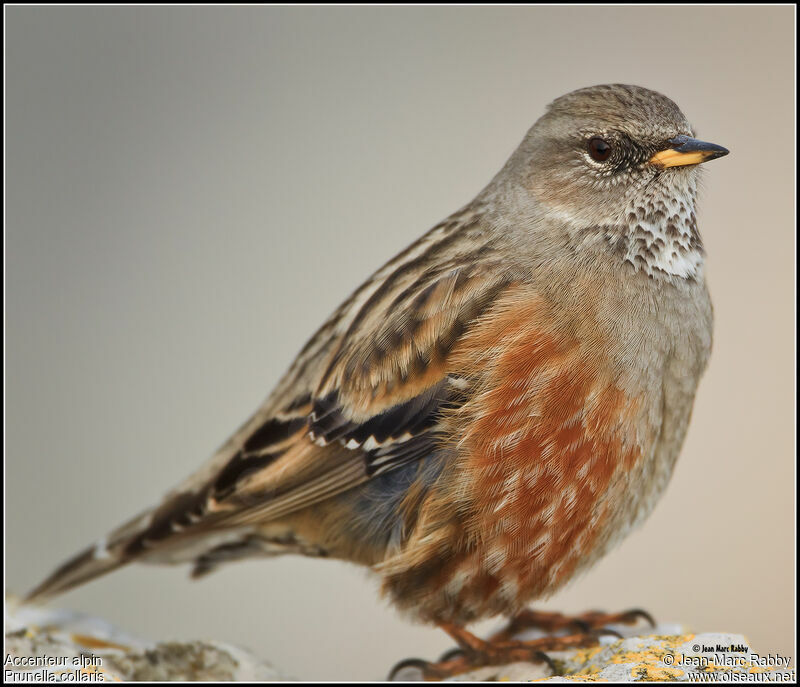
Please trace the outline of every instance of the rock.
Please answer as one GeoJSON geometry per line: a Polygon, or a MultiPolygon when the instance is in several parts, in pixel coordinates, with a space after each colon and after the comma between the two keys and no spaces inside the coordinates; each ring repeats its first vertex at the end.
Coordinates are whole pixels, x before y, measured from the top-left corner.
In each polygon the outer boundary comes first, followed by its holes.
{"type": "Polygon", "coordinates": [[[287,679],[274,668],[242,648],[214,641],[162,642],[147,642],[127,634],[99,619],[73,612],[18,605],[7,599],[5,625],[5,650],[4,673],[7,681],[128,681],[274,681],[287,679]],[[33,680],[30,672],[38,672],[41,679],[33,680]],[[9,675],[7,671],[29,675],[9,675]]]}
{"type": "MultiPolygon", "coordinates": [[[[125,680],[148,681],[275,681],[288,679],[270,665],[243,649],[214,641],[150,642],[127,634],[102,620],[78,613],[20,605],[7,599],[4,673],[7,681],[56,681],[60,678],[75,681],[125,680]],[[43,679],[35,680],[29,675],[9,675],[6,671],[18,673],[37,671],[43,679]]],[[[593,648],[548,653],[558,675],[545,663],[524,663],[482,668],[454,677],[449,681],[601,681],[622,682],[645,681],[703,681],[702,673],[724,673],[713,681],[742,681],[745,673],[753,682],[753,674],[769,673],[769,681],[794,682],[794,670],[786,659],[772,655],[761,656],[751,649],[745,637],[735,634],[692,634],[679,625],[669,624],[650,628],[641,624],[634,626],[616,625],[611,628],[623,637],[601,636],[599,645],[593,648]]],[[[413,666],[399,674],[396,679],[420,679],[413,666]]],[[[542,635],[529,631],[519,638],[532,639],[542,635]]]]}
{"type": "Polygon", "coordinates": [[[676,625],[660,625],[643,635],[641,626],[614,625],[612,629],[623,635],[622,639],[607,636],[601,637],[599,646],[587,649],[547,653],[557,669],[557,675],[553,677],[551,668],[547,664],[516,663],[505,666],[483,668],[452,678],[451,681],[517,681],[568,682],[581,681],[624,682],[647,681],[699,682],[704,680],[698,673],[725,673],[713,681],[743,681],[744,674],[769,673],[769,681],[786,682],[795,681],[795,670],[789,666],[789,659],[772,654],[762,656],[752,650],[747,639],[740,634],[712,633],[693,634],[676,625]],[[731,677],[734,672],[743,677],[731,677]]]}

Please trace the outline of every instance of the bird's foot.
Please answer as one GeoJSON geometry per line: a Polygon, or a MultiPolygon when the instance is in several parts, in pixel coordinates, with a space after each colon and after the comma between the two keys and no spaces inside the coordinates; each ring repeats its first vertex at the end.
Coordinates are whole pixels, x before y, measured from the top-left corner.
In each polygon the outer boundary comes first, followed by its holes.
{"type": "Polygon", "coordinates": [[[568,632],[589,633],[604,629],[609,625],[620,624],[634,624],[641,620],[645,620],[651,627],[655,627],[655,622],[650,614],[641,609],[632,609],[618,613],[607,613],[600,611],[589,611],[578,615],[570,616],[555,612],[544,612],[527,609],[511,619],[505,628],[491,636],[490,641],[504,641],[512,639],[522,632],[528,629],[539,629],[548,634],[552,634],[564,631],[568,632]]]}
{"type": "Polygon", "coordinates": [[[497,640],[493,637],[488,641],[480,639],[462,628],[449,624],[440,625],[458,643],[458,648],[448,652],[437,662],[430,662],[420,659],[408,659],[397,664],[390,673],[388,680],[440,680],[486,666],[496,666],[519,662],[544,663],[548,665],[553,675],[557,673],[556,667],[546,652],[559,651],[596,646],[601,634],[617,634],[606,630],[592,631],[554,637],[546,637],[530,641],[510,640],[497,640]]]}

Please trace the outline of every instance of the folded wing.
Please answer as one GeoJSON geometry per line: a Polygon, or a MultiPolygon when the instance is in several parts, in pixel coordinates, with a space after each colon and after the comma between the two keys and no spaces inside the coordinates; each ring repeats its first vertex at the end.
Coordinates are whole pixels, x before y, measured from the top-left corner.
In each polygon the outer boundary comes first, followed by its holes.
{"type": "Polygon", "coordinates": [[[439,421],[442,411],[462,405],[470,394],[470,381],[449,363],[451,351],[467,329],[486,312],[508,284],[490,246],[483,242],[478,221],[465,223],[451,221],[437,227],[379,271],[347,300],[305,346],[271,396],[204,467],[165,497],[163,502],[112,532],[104,540],[70,560],[30,594],[30,598],[55,594],[137,559],[159,562],[197,561],[210,550],[229,551],[247,547],[254,529],[359,485],[377,475],[429,456],[441,440],[439,421]]]}

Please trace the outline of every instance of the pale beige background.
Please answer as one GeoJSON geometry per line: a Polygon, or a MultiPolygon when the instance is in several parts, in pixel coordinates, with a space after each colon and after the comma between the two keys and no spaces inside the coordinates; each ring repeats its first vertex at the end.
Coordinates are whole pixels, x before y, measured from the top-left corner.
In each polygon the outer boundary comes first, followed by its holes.
{"type": "MultiPolygon", "coordinates": [[[[713,361],[700,389],[689,437],[667,494],[645,526],[596,568],[545,605],[564,610],[647,608],[660,619],[686,621],[699,630],[743,632],[761,652],[794,652],[793,403],[793,11],[792,7],[530,8],[9,8],[7,17],[7,573],[11,590],[24,591],[65,557],[157,498],[207,457],[263,398],[316,325],[373,269],[475,194],[497,170],[550,100],[579,86],[623,81],[661,90],[679,103],[702,137],[731,148],[731,156],[709,164],[699,211],[717,320],[713,361]]],[[[339,563],[290,558],[234,565],[199,583],[188,583],[185,570],[131,567],[62,598],[58,604],[94,612],[148,638],[209,637],[241,643],[301,678],[383,678],[394,661],[411,656],[434,657],[451,644],[439,630],[407,624],[381,601],[364,571],[339,563]]]]}

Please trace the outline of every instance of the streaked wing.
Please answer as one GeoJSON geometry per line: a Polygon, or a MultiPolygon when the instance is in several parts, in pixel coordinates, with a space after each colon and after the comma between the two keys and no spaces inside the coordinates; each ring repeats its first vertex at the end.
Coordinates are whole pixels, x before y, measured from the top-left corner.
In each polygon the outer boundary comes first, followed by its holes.
{"type": "Polygon", "coordinates": [[[305,346],[273,393],[203,468],[170,493],[158,507],[141,515],[111,533],[102,543],[68,562],[34,592],[34,596],[61,591],[136,558],[173,561],[196,559],[205,549],[232,550],[256,528],[359,485],[374,476],[430,455],[439,444],[439,419],[443,410],[460,406],[469,394],[469,383],[450,363],[450,353],[469,326],[487,310],[509,282],[474,210],[467,209],[438,226],[374,274],[329,319],[305,346]]]}
{"type": "Polygon", "coordinates": [[[445,257],[435,249],[410,265],[406,261],[393,270],[349,318],[349,326],[333,345],[329,342],[320,348],[327,353],[317,361],[313,392],[303,389],[279,411],[257,425],[239,442],[239,449],[213,473],[213,480],[206,487],[206,525],[226,527],[264,523],[353,487],[377,475],[428,455],[437,447],[440,411],[465,402],[467,383],[448,364],[449,354],[468,326],[488,308],[506,284],[502,270],[486,269],[491,251],[482,245],[478,257],[474,252],[452,251],[453,243],[445,257]]]}

